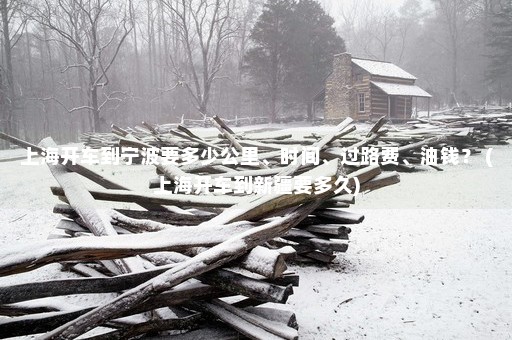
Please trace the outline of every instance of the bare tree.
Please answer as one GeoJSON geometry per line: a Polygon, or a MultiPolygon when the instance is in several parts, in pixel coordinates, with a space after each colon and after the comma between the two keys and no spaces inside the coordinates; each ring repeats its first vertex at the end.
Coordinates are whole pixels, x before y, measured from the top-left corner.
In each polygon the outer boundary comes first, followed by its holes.
{"type": "Polygon", "coordinates": [[[133,3],[133,0],[129,0],[129,13],[131,24],[133,28],[133,50],[135,61],[136,77],[139,83],[138,90],[139,94],[141,93],[144,87],[141,83],[142,82],[141,71],[139,52],[137,29],[137,21],[136,10],[133,3]]]}
{"type": "Polygon", "coordinates": [[[367,56],[372,58],[386,60],[390,59],[390,51],[399,33],[397,29],[398,24],[398,20],[394,10],[384,6],[379,2],[372,0],[363,0],[356,3],[353,7],[352,11],[344,10],[342,11],[346,27],[352,32],[352,38],[356,52],[364,53],[367,56]]]}
{"type": "Polygon", "coordinates": [[[347,2],[342,2],[339,8],[340,28],[343,36],[348,47],[353,48],[356,43],[355,41],[356,31],[358,29],[359,25],[361,9],[362,5],[364,4],[363,1],[353,1],[349,3],[347,2]]]}
{"type": "MultiPolygon", "coordinates": [[[[61,72],[67,72],[76,68],[84,70],[86,75],[88,101],[79,106],[66,110],[71,113],[76,111],[87,110],[92,117],[94,131],[101,131],[101,109],[112,100],[119,100],[119,90],[108,93],[104,90],[100,93],[99,89],[105,89],[109,82],[108,74],[116,59],[123,43],[133,28],[124,3],[108,0],[45,0],[40,5],[34,8],[34,20],[49,28],[53,34],[51,39],[76,51],[77,57],[73,64],[65,65],[61,72]]],[[[62,104],[58,98],[51,98],[62,104]]]]}
{"type": "Polygon", "coordinates": [[[389,56],[388,53],[390,46],[392,42],[397,36],[397,19],[395,14],[391,10],[386,10],[376,17],[373,25],[373,29],[370,31],[372,36],[377,43],[380,48],[380,57],[383,60],[388,60],[389,56]]]}
{"type": "Polygon", "coordinates": [[[236,38],[235,46],[236,54],[237,67],[238,65],[236,82],[239,87],[242,82],[243,68],[245,55],[248,47],[250,31],[262,6],[262,0],[251,0],[247,1],[243,1],[239,3],[238,14],[238,21],[240,24],[236,38]]]}
{"type": "Polygon", "coordinates": [[[229,40],[235,36],[238,28],[238,24],[233,15],[235,0],[162,0],[165,6],[179,39],[180,46],[183,51],[184,64],[179,60],[175,54],[171,53],[170,59],[173,72],[179,83],[185,87],[195,103],[197,109],[202,116],[206,117],[213,83],[218,79],[218,74],[229,55],[230,49],[229,40]]]}
{"type": "Polygon", "coordinates": [[[1,93],[0,95],[3,113],[0,117],[3,127],[7,133],[13,133],[18,129],[14,117],[15,102],[16,97],[14,71],[13,70],[12,52],[14,47],[20,39],[26,24],[26,19],[22,14],[22,8],[25,4],[20,0],[0,0],[0,15],[2,24],[1,28],[2,36],[2,44],[4,65],[0,69],[0,89],[1,93]]]}
{"type": "Polygon", "coordinates": [[[463,37],[463,32],[468,21],[467,14],[475,0],[434,0],[438,14],[447,30],[448,36],[448,44],[451,55],[451,90],[454,96],[457,94],[459,85],[459,79],[458,70],[460,45],[463,37]]]}
{"type": "Polygon", "coordinates": [[[414,34],[415,28],[419,27],[421,20],[421,18],[424,14],[421,8],[420,0],[407,0],[401,7],[399,11],[399,16],[397,19],[397,29],[400,40],[399,54],[398,55],[397,62],[401,64],[409,42],[411,33],[414,34]]]}

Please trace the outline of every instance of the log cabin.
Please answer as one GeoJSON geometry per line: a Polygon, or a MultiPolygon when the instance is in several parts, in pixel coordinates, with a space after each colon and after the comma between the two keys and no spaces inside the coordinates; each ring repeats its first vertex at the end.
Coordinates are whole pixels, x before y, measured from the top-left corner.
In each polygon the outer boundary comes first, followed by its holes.
{"type": "Polygon", "coordinates": [[[357,120],[373,120],[384,116],[393,121],[404,121],[410,119],[413,111],[413,100],[420,98],[426,98],[430,101],[431,95],[415,84],[417,78],[394,64],[389,62],[357,58],[352,57],[350,53],[342,53],[334,56],[333,70],[325,82],[325,86],[313,99],[313,112],[315,117],[320,108],[323,108],[324,120],[328,122],[340,121],[347,117],[357,120]]]}

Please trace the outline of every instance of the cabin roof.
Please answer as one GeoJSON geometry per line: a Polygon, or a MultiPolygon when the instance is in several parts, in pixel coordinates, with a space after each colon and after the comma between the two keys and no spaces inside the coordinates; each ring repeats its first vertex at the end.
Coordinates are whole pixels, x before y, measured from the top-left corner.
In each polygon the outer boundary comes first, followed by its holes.
{"type": "Polygon", "coordinates": [[[371,83],[380,89],[387,94],[393,96],[401,96],[422,97],[431,98],[432,96],[427,92],[415,85],[409,85],[390,83],[379,82],[371,81],[371,83]]]}
{"type": "Polygon", "coordinates": [[[394,64],[389,62],[370,60],[366,59],[352,58],[352,62],[364,70],[373,75],[405,79],[416,80],[417,78],[394,64]]]}

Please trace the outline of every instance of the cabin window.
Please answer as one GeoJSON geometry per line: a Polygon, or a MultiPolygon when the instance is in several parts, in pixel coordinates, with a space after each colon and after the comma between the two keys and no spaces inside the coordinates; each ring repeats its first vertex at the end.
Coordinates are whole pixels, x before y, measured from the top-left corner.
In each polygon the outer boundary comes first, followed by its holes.
{"type": "Polygon", "coordinates": [[[358,104],[359,112],[365,112],[365,94],[363,93],[359,93],[358,96],[358,104]]]}

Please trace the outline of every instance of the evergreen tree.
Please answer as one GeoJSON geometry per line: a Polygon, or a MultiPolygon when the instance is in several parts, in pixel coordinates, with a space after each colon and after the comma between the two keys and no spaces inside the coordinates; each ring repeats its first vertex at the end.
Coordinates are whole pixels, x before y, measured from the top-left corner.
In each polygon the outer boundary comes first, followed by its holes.
{"type": "Polygon", "coordinates": [[[264,9],[251,33],[252,48],[247,52],[246,63],[250,75],[256,86],[265,89],[264,93],[270,100],[270,118],[274,122],[278,111],[277,104],[281,101],[297,103],[307,110],[309,119],[312,115],[310,103],[314,95],[323,85],[325,79],[331,70],[333,55],[345,51],[344,41],[337,35],[333,26],[334,21],[315,0],[270,0],[264,5],[264,9]]]}
{"type": "Polygon", "coordinates": [[[271,121],[275,121],[277,113],[277,105],[284,83],[286,62],[289,46],[287,40],[293,14],[293,9],[294,2],[291,0],[269,0],[264,6],[263,11],[252,30],[250,37],[253,47],[248,50],[246,58],[247,68],[251,77],[254,81],[256,85],[264,89],[264,94],[270,99],[269,108],[271,121]]]}
{"type": "Polygon", "coordinates": [[[285,82],[286,92],[294,102],[301,103],[307,110],[308,119],[312,120],[312,98],[324,85],[325,79],[332,70],[333,55],[346,51],[344,40],[337,35],[334,26],[334,19],[327,14],[316,0],[300,0],[295,5],[293,18],[291,22],[289,43],[290,47],[287,60],[287,77],[285,82]]]}
{"type": "Polygon", "coordinates": [[[512,98],[512,21],[512,1],[508,0],[497,13],[491,15],[491,26],[489,30],[489,37],[488,46],[491,51],[489,56],[490,60],[486,76],[495,93],[499,98],[499,105],[503,104],[503,98],[512,98]]]}

